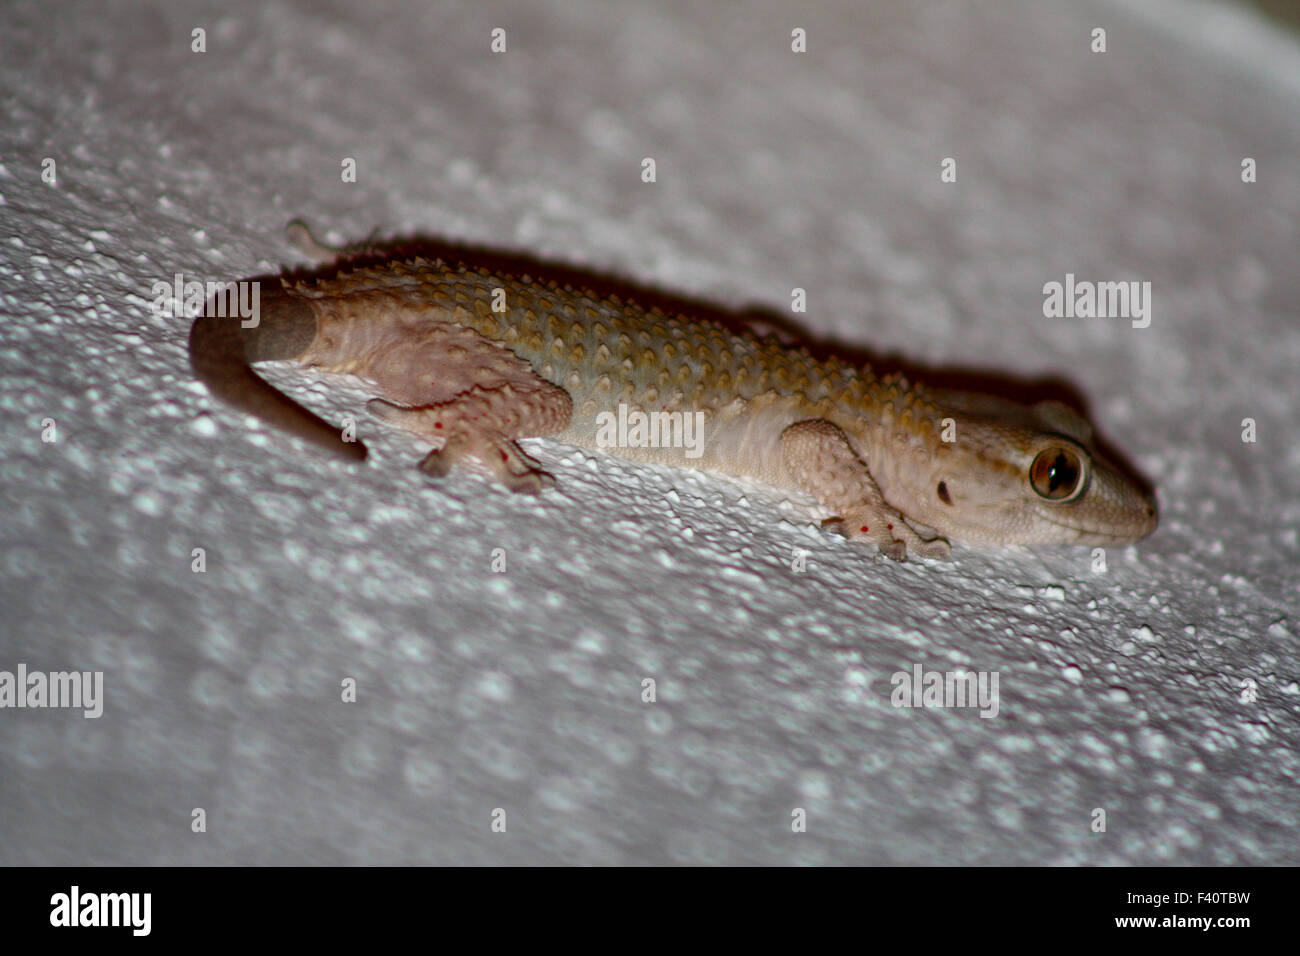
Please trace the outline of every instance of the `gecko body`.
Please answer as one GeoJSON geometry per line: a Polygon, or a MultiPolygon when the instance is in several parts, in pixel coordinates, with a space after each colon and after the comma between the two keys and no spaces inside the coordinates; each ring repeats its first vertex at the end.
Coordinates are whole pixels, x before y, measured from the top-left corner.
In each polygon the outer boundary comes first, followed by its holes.
{"type": "Polygon", "coordinates": [[[545,436],[637,460],[697,468],[809,494],[834,516],[825,523],[851,538],[867,538],[891,558],[949,556],[949,539],[975,544],[1120,544],[1142,539],[1157,527],[1153,497],[1096,452],[1088,423],[1060,403],[1022,404],[973,393],[928,388],[898,375],[886,376],[757,336],[566,286],[439,259],[399,258],[321,278],[260,284],[259,323],[251,329],[210,309],[191,328],[191,365],[211,391],[245,411],[345,458],[364,458],[364,448],[271,387],[250,369],[256,361],[278,359],[361,376],[382,396],[368,406],[378,417],[422,437],[434,447],[420,464],[427,474],[444,476],[457,461],[477,459],[514,491],[541,491],[553,481],[517,444],[520,438],[545,436]],[[646,441],[645,430],[613,428],[619,420],[661,423],[657,436],[695,441],[646,441]]]}

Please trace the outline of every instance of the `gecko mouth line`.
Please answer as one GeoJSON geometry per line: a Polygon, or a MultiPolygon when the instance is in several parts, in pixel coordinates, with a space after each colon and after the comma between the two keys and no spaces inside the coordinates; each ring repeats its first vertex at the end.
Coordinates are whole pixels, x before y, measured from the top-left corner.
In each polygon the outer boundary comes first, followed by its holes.
{"type": "Polygon", "coordinates": [[[1099,543],[1127,543],[1132,540],[1129,534],[1123,531],[1113,532],[1104,530],[1094,527],[1079,525],[1061,521],[1040,511],[1039,514],[1045,521],[1062,528],[1076,532],[1078,537],[1088,536],[1095,539],[1099,539],[1099,543]]]}

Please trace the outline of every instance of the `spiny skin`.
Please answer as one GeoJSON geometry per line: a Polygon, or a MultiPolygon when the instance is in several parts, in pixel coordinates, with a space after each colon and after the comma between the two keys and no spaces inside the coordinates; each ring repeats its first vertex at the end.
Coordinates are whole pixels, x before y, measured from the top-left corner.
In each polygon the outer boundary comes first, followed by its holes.
{"type": "Polygon", "coordinates": [[[851,537],[868,537],[890,556],[948,556],[948,537],[975,544],[1120,544],[1144,538],[1157,524],[1154,500],[1093,451],[1088,423],[1055,402],[1027,406],[975,394],[931,390],[895,375],[879,379],[871,372],[699,321],[549,283],[418,257],[261,290],[261,325],[253,330],[212,314],[196,321],[190,344],[195,370],[210,387],[244,409],[328,447],[328,427],[305,411],[295,424],[286,399],[248,371],[248,362],[277,357],[370,379],[385,400],[370,403],[375,413],[438,444],[421,467],[441,475],[458,459],[477,458],[515,490],[537,491],[549,481],[514,442],[519,438],[546,435],[634,459],[700,468],[809,493],[836,516],[834,526],[851,537]],[[611,447],[600,438],[622,404],[624,413],[702,413],[702,447],[694,458],[682,447],[611,447]]]}

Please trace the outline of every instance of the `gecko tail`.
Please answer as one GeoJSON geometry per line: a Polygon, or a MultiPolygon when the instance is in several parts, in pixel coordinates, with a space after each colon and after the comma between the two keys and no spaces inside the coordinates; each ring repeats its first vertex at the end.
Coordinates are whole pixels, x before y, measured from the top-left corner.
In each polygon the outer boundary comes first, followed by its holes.
{"type": "Polygon", "coordinates": [[[363,461],[368,451],[360,441],[345,441],[341,431],[281,393],[254,372],[249,363],[271,360],[295,360],[308,350],[316,334],[317,324],[314,312],[307,303],[285,292],[275,282],[262,282],[258,294],[258,325],[245,329],[238,314],[226,315],[215,298],[192,326],[189,343],[191,364],[196,377],[215,395],[232,406],[276,428],[302,438],[335,457],[351,461],[363,461]]]}

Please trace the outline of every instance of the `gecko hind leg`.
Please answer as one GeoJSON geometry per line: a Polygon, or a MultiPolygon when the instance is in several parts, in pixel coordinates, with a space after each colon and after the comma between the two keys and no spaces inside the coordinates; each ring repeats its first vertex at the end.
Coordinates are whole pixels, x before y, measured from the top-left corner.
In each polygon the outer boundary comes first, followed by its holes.
{"type": "Polygon", "coordinates": [[[517,439],[554,433],[566,427],[572,410],[572,400],[566,391],[540,378],[525,387],[508,383],[487,387],[478,384],[443,403],[412,407],[374,399],[367,406],[379,418],[439,445],[420,462],[419,469],[434,478],[445,476],[459,460],[476,459],[513,492],[537,494],[556,483],[518,444],[517,439]]]}
{"type": "Polygon", "coordinates": [[[367,253],[377,248],[377,228],[362,242],[339,246],[331,246],[317,239],[306,221],[296,217],[285,226],[285,237],[289,243],[320,265],[325,265],[337,259],[367,253]]]}

